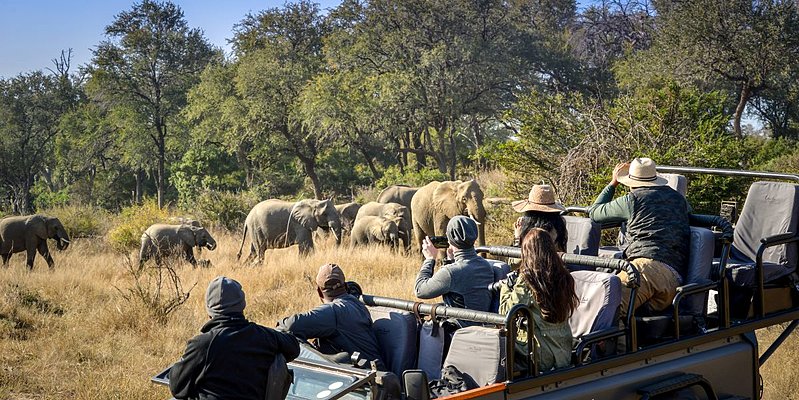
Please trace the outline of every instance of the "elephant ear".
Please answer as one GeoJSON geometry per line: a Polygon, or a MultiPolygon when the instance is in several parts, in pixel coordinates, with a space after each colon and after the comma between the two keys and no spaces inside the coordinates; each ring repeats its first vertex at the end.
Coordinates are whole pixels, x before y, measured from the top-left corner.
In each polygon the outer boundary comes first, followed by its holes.
{"type": "Polygon", "coordinates": [[[310,231],[315,231],[318,227],[318,223],[315,214],[315,205],[311,204],[309,200],[303,200],[298,202],[292,207],[291,214],[291,218],[310,231]]]}
{"type": "Polygon", "coordinates": [[[438,212],[442,212],[450,218],[456,215],[460,215],[465,207],[465,204],[459,194],[458,188],[462,182],[460,181],[447,181],[439,183],[439,184],[434,191],[432,197],[432,204],[438,212]]]}
{"type": "Polygon", "coordinates": [[[35,234],[40,239],[46,240],[50,238],[49,233],[49,228],[46,220],[43,216],[39,215],[33,215],[28,218],[25,222],[26,230],[35,234]]]}

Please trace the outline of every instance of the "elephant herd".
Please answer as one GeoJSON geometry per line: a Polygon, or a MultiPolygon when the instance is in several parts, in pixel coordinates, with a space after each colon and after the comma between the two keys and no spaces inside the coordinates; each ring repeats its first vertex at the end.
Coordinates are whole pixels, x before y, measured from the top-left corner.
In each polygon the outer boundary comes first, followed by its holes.
{"type": "MultiPolygon", "coordinates": [[[[397,185],[390,186],[381,192],[376,200],[362,205],[355,203],[334,205],[332,200],[302,200],[295,202],[271,199],[260,202],[247,214],[237,258],[241,257],[247,237],[250,236],[250,252],[245,261],[262,262],[266,249],[298,245],[300,256],[313,251],[315,233],[320,230],[333,236],[339,245],[346,234],[351,246],[382,244],[398,250],[401,245],[407,252],[414,244],[420,245],[425,236],[444,235],[447,223],[454,216],[462,215],[472,217],[478,224],[478,244],[484,244],[484,225],[486,214],[483,202],[484,193],[476,181],[458,181],[432,182],[420,188],[397,185]]],[[[44,257],[51,269],[54,264],[45,242],[49,239],[56,239],[58,249],[65,249],[71,241],[58,218],[35,216],[9,217],[0,220],[0,255],[5,265],[13,253],[27,251],[27,264],[30,269],[37,251],[44,257]]],[[[153,257],[158,264],[165,255],[181,255],[193,265],[197,264],[192,248],[215,250],[217,243],[209,232],[196,221],[180,219],[170,224],[154,224],[142,234],[139,261],[140,266],[153,257]]]]}

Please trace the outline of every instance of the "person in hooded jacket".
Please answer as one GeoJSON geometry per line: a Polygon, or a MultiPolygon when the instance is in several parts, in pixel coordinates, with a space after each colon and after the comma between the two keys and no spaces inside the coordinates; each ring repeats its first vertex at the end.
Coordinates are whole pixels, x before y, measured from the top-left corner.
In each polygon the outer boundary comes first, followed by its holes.
{"type": "Polygon", "coordinates": [[[172,395],[178,399],[214,400],[219,399],[264,399],[269,376],[268,371],[276,355],[281,353],[287,362],[296,358],[300,352],[299,343],[295,337],[248,321],[242,313],[246,305],[245,295],[238,281],[222,276],[213,279],[205,292],[206,310],[210,320],[201,327],[201,333],[188,341],[184,354],[172,367],[169,373],[169,385],[172,395]]]}

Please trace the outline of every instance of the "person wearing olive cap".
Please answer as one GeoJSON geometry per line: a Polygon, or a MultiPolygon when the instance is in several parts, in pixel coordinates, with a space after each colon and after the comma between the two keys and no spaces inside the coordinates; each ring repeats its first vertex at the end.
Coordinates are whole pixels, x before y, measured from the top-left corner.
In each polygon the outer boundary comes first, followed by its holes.
{"type": "Polygon", "coordinates": [[[281,352],[287,362],[295,359],[300,353],[299,343],[295,337],[248,321],[243,314],[246,304],[245,295],[240,284],[235,280],[222,276],[213,279],[206,290],[206,311],[210,319],[201,329],[202,333],[189,340],[182,358],[173,365],[169,373],[169,384],[172,395],[178,399],[264,399],[269,375],[268,371],[276,355],[281,352]]]}
{"type": "MultiPolygon", "coordinates": [[[[449,244],[447,251],[448,257],[453,258],[452,262],[434,272],[438,251],[427,236],[422,242],[422,252],[425,259],[418,274],[415,285],[415,295],[421,299],[432,299],[442,295],[445,304],[452,307],[464,308],[480,311],[490,311],[492,298],[489,287],[494,281],[494,269],[488,261],[477,255],[474,245],[478,235],[477,223],[473,219],[463,216],[456,216],[448,222],[446,233],[449,244]]],[[[459,321],[462,327],[476,324],[468,321],[459,321]]]]}
{"type": "Polygon", "coordinates": [[[285,318],[278,323],[278,329],[289,332],[299,338],[307,340],[317,339],[317,346],[320,351],[326,354],[334,355],[344,352],[351,356],[355,352],[360,352],[360,358],[369,362],[375,361],[379,370],[386,370],[381,359],[377,339],[372,329],[372,322],[371,317],[365,305],[354,296],[348,293],[344,273],[338,265],[332,264],[321,265],[316,278],[317,293],[323,304],[307,312],[296,314],[285,318]]]}

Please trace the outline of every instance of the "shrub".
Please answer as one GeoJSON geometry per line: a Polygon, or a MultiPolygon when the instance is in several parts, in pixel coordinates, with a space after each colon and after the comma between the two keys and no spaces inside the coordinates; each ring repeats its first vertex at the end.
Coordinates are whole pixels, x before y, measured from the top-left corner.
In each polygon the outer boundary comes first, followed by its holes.
{"type": "Polygon", "coordinates": [[[230,231],[237,230],[242,226],[247,215],[252,207],[256,204],[257,200],[255,196],[245,193],[237,193],[209,190],[200,193],[196,198],[195,207],[193,211],[197,213],[201,221],[208,226],[218,227],[222,227],[230,231]]]}
{"type": "Polygon", "coordinates": [[[166,209],[159,209],[156,199],[147,199],[140,205],[135,205],[123,208],[118,218],[116,226],[108,232],[108,242],[115,248],[119,250],[124,250],[138,247],[140,243],[140,238],[142,234],[150,225],[167,220],[169,216],[166,209]]]}
{"type": "Polygon", "coordinates": [[[92,237],[102,236],[106,234],[111,224],[110,217],[108,212],[100,208],[86,205],[67,205],[41,210],[41,213],[58,218],[61,222],[71,238],[92,237]]]}
{"type": "Polygon", "coordinates": [[[389,166],[384,172],[383,176],[375,182],[375,189],[381,190],[391,185],[398,184],[402,184],[412,186],[423,186],[433,181],[443,181],[448,180],[448,176],[444,173],[434,168],[426,168],[419,171],[406,168],[403,173],[398,166],[389,166]]]}

